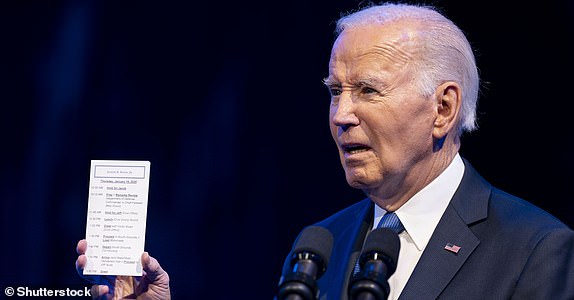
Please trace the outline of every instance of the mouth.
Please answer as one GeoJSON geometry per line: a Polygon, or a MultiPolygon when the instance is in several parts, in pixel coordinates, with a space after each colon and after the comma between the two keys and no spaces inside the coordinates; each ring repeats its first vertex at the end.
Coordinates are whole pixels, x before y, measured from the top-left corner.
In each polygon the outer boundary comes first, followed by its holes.
{"type": "Polygon", "coordinates": [[[364,152],[371,150],[371,147],[368,146],[363,144],[355,143],[351,143],[347,144],[343,144],[342,143],[341,148],[345,154],[356,154],[364,152]]]}

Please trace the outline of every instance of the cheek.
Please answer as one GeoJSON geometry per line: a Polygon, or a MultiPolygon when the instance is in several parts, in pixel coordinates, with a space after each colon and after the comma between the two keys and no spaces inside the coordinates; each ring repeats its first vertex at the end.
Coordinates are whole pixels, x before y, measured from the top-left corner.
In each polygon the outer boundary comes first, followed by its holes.
{"type": "Polygon", "coordinates": [[[421,151],[426,152],[426,149],[430,149],[429,145],[432,144],[432,128],[411,118],[392,119],[387,114],[385,121],[381,118],[375,122],[371,122],[369,128],[364,129],[369,131],[368,135],[370,138],[382,171],[391,173],[400,172],[403,168],[405,164],[409,164],[413,160],[418,160],[421,151]]]}

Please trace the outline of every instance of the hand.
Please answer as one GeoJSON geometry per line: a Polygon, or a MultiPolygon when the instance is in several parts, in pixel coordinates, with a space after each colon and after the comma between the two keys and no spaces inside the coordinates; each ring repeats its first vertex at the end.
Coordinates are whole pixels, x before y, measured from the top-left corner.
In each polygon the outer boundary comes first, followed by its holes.
{"type": "Polygon", "coordinates": [[[169,284],[169,276],[161,267],[156,259],[152,257],[146,252],[143,253],[141,258],[143,270],[143,276],[139,277],[123,276],[107,276],[83,275],[83,270],[86,264],[87,260],[85,253],[87,246],[87,241],[84,238],[77,243],[77,252],[79,255],[76,261],[76,268],[80,276],[92,283],[91,293],[93,299],[118,299],[167,300],[171,299],[169,284]]]}

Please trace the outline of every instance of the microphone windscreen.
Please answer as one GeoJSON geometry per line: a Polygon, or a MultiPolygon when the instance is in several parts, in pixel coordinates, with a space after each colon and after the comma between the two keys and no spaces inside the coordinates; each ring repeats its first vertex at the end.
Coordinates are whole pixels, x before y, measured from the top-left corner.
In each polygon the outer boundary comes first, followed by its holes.
{"type": "Polygon", "coordinates": [[[294,246],[293,253],[298,253],[307,251],[315,254],[319,256],[323,259],[325,266],[327,266],[331,255],[333,244],[333,237],[331,232],[325,228],[320,226],[309,226],[303,229],[303,230],[297,239],[294,246]]]}
{"type": "Polygon", "coordinates": [[[396,266],[398,259],[400,247],[400,241],[397,233],[389,228],[377,228],[369,233],[366,239],[365,243],[363,247],[362,253],[369,253],[376,252],[383,255],[387,261],[387,265],[389,269],[389,273],[388,276],[392,275],[396,269],[396,266]]]}

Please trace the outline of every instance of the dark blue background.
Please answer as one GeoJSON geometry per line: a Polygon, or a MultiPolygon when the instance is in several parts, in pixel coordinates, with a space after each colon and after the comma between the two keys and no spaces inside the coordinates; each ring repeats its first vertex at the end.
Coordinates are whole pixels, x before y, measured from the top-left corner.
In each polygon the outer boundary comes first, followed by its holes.
{"type": "MultiPolygon", "coordinates": [[[[0,4],[1,49],[0,188],[2,237],[0,287],[20,285],[62,287],[85,284],[74,269],[76,242],[85,235],[90,159],[150,160],[151,172],[146,248],[169,271],[174,299],[272,299],[283,260],[299,230],[363,198],[362,193],[347,186],[328,127],[329,96],[321,81],[326,74],[335,21],[341,13],[357,8],[359,1],[290,1],[285,2],[95,1],[13,1],[0,4]]],[[[464,137],[461,152],[492,184],[532,202],[574,226],[573,182],[572,109],[574,7],[569,1],[550,0],[535,6],[498,6],[495,1],[433,1],[466,32],[476,50],[483,86],[479,108],[479,130],[464,137]]]]}

